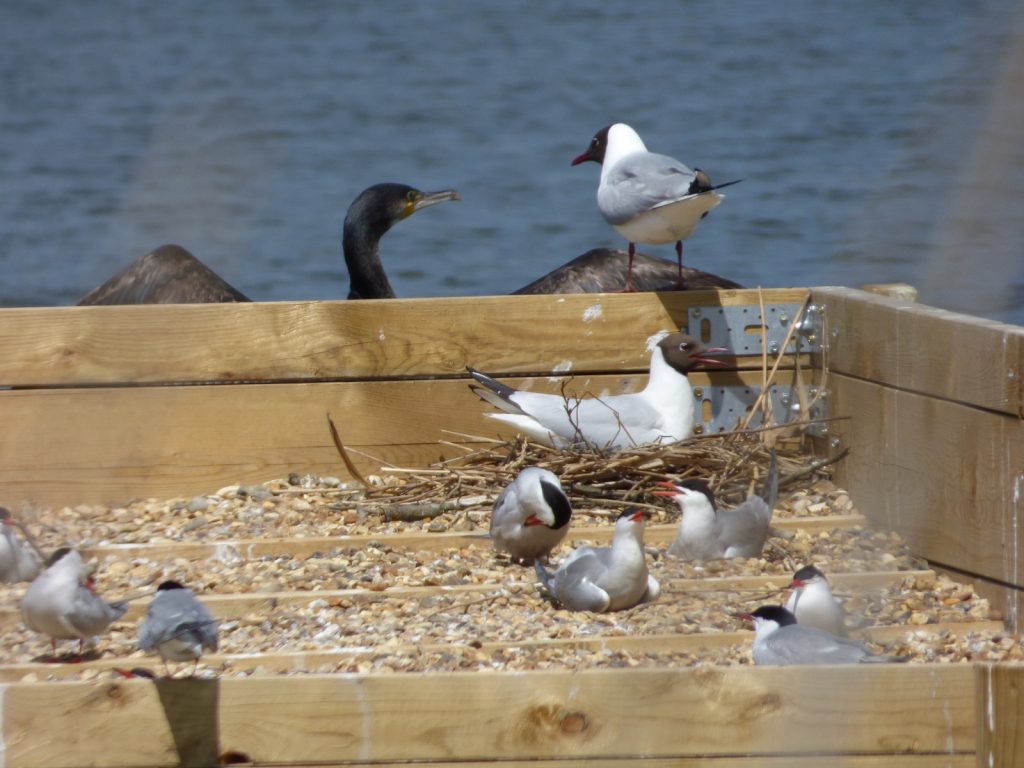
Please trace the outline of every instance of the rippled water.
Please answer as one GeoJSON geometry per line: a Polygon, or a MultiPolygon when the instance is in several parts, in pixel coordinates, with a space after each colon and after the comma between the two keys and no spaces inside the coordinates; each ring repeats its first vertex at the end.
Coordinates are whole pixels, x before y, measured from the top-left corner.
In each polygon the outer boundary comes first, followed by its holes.
{"type": "MultiPolygon", "coordinates": [[[[721,180],[743,177],[686,246],[686,262],[751,285],[782,286],[904,281],[917,285],[928,303],[1024,323],[1024,50],[1019,5],[1011,2],[717,3],[639,2],[465,2],[293,3],[184,0],[164,3],[3,2],[0,13],[0,305],[69,304],[135,257],[166,241],[182,244],[255,299],[339,298],[348,291],[339,232],[347,204],[364,186],[389,179],[429,189],[456,187],[464,202],[435,207],[396,227],[381,244],[385,262],[399,296],[506,293],[591,247],[623,245],[595,210],[596,165],[568,166],[598,128],[617,119],[633,124],[652,149],[673,155],[721,180]]],[[[671,258],[671,246],[643,249],[671,258]]]]}

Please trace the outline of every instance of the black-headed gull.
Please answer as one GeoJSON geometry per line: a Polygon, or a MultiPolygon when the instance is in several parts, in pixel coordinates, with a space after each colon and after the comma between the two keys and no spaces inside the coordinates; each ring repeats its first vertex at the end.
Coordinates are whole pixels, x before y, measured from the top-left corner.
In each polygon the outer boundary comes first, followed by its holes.
{"type": "Polygon", "coordinates": [[[702,562],[715,559],[759,556],[768,537],[772,512],[778,493],[778,471],[776,454],[772,452],[769,470],[762,496],[752,495],[735,509],[715,509],[715,496],[705,480],[688,478],[677,485],[668,482],[658,483],[671,489],[667,491],[654,491],[655,495],[673,498],[679,505],[682,515],[677,536],[668,549],[668,554],[686,560],[702,562]]]}
{"type": "Polygon", "coordinates": [[[165,672],[170,675],[167,665],[168,661],[194,661],[193,674],[204,649],[214,651],[218,649],[218,632],[217,623],[208,610],[194,595],[191,591],[175,580],[167,580],[160,584],[140,626],[137,644],[141,650],[149,652],[155,649],[164,662],[165,672]]]}
{"type": "Polygon", "coordinates": [[[906,661],[904,657],[893,657],[874,654],[860,644],[831,634],[816,628],[800,626],[791,612],[781,606],[770,605],[760,607],[751,613],[741,613],[738,617],[753,623],[755,632],[752,655],[756,665],[792,665],[886,663],[906,661]]]}
{"type": "Polygon", "coordinates": [[[509,554],[514,559],[521,562],[547,557],[551,551],[563,541],[568,531],[572,512],[570,504],[556,475],[544,468],[528,467],[521,471],[496,499],[491,515],[490,534],[495,550],[509,554]]]}
{"type": "Polygon", "coordinates": [[[628,508],[617,518],[611,547],[582,547],[575,550],[551,574],[539,561],[535,561],[535,570],[542,585],[552,599],[568,610],[602,612],[624,610],[641,603],[656,600],[660,593],[660,585],[648,572],[643,545],[643,530],[647,512],[628,508]]]}
{"type": "Polygon", "coordinates": [[[701,169],[691,169],[672,157],[650,152],[634,129],[623,123],[616,123],[602,129],[595,134],[586,150],[572,161],[573,166],[592,160],[602,166],[597,195],[598,209],[604,217],[628,242],[627,292],[632,290],[632,266],[636,243],[657,244],[675,242],[678,265],[678,283],[682,287],[682,241],[692,235],[701,219],[724,198],[717,190],[736,183],[740,180],[714,185],[701,169]]]}
{"type": "Polygon", "coordinates": [[[651,356],[649,381],[644,389],[638,393],[600,397],[578,398],[516,390],[474,369],[467,369],[478,384],[469,385],[478,396],[500,409],[503,413],[487,413],[489,417],[510,425],[538,442],[559,448],[582,444],[601,449],[623,448],[652,443],[672,443],[687,439],[692,435],[696,401],[686,374],[701,364],[721,364],[718,360],[706,356],[728,352],[720,348],[706,348],[697,340],[683,333],[665,335],[654,347],[651,356]]]}

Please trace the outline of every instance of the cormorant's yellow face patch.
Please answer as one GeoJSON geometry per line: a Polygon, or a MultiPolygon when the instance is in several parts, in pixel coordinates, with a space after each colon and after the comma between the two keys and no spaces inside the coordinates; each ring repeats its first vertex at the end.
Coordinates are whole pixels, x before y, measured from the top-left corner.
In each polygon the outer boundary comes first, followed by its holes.
{"type": "Polygon", "coordinates": [[[406,200],[400,216],[401,219],[406,218],[416,211],[416,204],[422,196],[420,193],[415,190],[409,190],[406,195],[406,200]]]}

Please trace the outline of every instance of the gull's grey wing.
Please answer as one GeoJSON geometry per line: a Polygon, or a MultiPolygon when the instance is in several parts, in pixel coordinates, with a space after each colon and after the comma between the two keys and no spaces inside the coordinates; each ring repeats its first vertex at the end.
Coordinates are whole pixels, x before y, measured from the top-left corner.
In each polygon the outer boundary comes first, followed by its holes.
{"type": "Polygon", "coordinates": [[[110,624],[121,617],[127,610],[127,602],[109,603],[85,587],[80,585],[76,590],[71,609],[63,617],[64,621],[83,636],[99,635],[106,631],[110,624]]]}
{"type": "Polygon", "coordinates": [[[613,167],[599,189],[598,201],[601,212],[611,224],[622,224],[657,206],[680,200],[695,193],[690,190],[696,177],[693,171],[677,160],[668,156],[644,152],[627,156],[613,167]]]}
{"type": "Polygon", "coordinates": [[[805,664],[850,664],[859,663],[876,658],[880,660],[886,657],[874,657],[862,646],[854,642],[839,638],[817,629],[798,625],[789,625],[778,630],[765,642],[766,657],[755,661],[760,664],[788,665],[805,664]]]}
{"type": "Polygon", "coordinates": [[[768,536],[772,510],[760,497],[752,496],[737,508],[730,510],[719,510],[717,514],[721,532],[720,541],[725,545],[725,557],[754,557],[759,555],[768,536]]]}
{"type": "Polygon", "coordinates": [[[595,583],[607,569],[606,558],[602,557],[606,550],[588,549],[578,551],[555,574],[551,581],[551,591],[556,600],[570,610],[584,610],[598,612],[606,610],[610,600],[609,595],[595,583]]]}

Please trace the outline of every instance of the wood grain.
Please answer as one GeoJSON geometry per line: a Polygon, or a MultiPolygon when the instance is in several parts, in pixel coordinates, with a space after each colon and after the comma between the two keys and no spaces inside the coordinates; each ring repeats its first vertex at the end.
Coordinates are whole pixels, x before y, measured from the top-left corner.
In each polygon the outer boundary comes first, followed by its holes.
{"type": "Polygon", "coordinates": [[[827,321],[832,332],[828,361],[830,370],[904,390],[955,401],[1016,416],[1024,415],[1024,328],[968,316],[846,288],[815,288],[812,292],[813,302],[825,305],[827,321]]]}
{"type": "MultiPolygon", "coordinates": [[[[873,524],[900,532],[914,553],[935,563],[1024,588],[1024,424],[1017,418],[899,390],[833,373],[830,378],[835,412],[856,417],[836,424],[841,443],[852,447],[849,457],[838,466],[838,480],[873,524]]],[[[1015,607],[1000,606],[1012,628],[1018,626],[1015,607]]]]}
{"type": "Polygon", "coordinates": [[[7,768],[65,767],[82,765],[153,766],[195,762],[182,745],[216,743],[216,751],[234,750],[258,763],[327,764],[344,761],[475,760],[550,758],[600,759],[628,755],[650,757],[832,755],[967,754],[976,750],[974,671],[967,665],[887,665],[883,667],[650,669],[504,673],[407,674],[391,676],[340,675],[195,681],[16,684],[3,688],[3,729],[7,768]],[[211,701],[211,708],[172,708],[174,700],[211,701]]]}
{"type": "MultiPolygon", "coordinates": [[[[261,675],[316,671],[327,672],[368,658],[415,653],[469,653],[475,659],[481,654],[505,653],[511,649],[551,650],[557,648],[581,648],[624,651],[635,654],[695,652],[734,646],[750,646],[753,635],[749,630],[713,633],[624,636],[613,635],[593,637],[529,639],[515,642],[484,642],[477,647],[456,643],[404,645],[341,647],[328,651],[272,652],[256,654],[205,654],[203,664],[211,668],[254,672],[261,675]]],[[[0,682],[19,682],[32,673],[42,680],[60,679],[81,674],[86,668],[104,671],[147,666],[155,673],[163,674],[156,658],[136,654],[130,657],[105,658],[77,663],[29,663],[0,665],[0,682]]],[[[965,621],[916,626],[871,626],[862,628],[853,633],[854,637],[881,643],[891,642],[912,633],[916,635],[946,633],[960,638],[970,633],[1000,631],[1001,623],[993,621],[965,621]]]]}
{"type": "MultiPolygon", "coordinates": [[[[122,502],[139,497],[174,497],[210,493],[231,483],[255,483],[286,476],[292,472],[347,476],[327,428],[326,415],[330,411],[355,464],[364,473],[378,472],[382,461],[401,466],[424,466],[459,452],[437,442],[451,437],[447,430],[498,439],[514,437],[514,432],[483,414],[495,410],[471,392],[467,379],[69,389],[0,390],[0,422],[4,428],[0,447],[0,501],[12,507],[24,500],[43,505],[122,502]]],[[[646,373],[635,375],[590,375],[517,379],[516,387],[556,393],[564,380],[570,392],[601,394],[635,391],[647,383],[646,373]]],[[[760,372],[692,373],[692,384],[705,387],[709,382],[759,385],[760,372]]]]}
{"type": "MultiPolygon", "coordinates": [[[[648,364],[647,337],[661,330],[675,330],[686,323],[689,306],[758,305],[757,290],[740,291],[480,297],[346,301],[0,309],[0,385],[31,387],[115,384],[345,379],[458,375],[469,365],[491,373],[541,373],[566,360],[578,371],[645,370],[648,364]]],[[[771,289],[763,291],[766,303],[801,303],[808,293],[806,289],[771,289]]]]}
{"type": "Polygon", "coordinates": [[[1018,768],[1024,764],[1024,731],[1020,728],[1024,718],[1024,667],[1017,665],[977,665],[976,678],[978,725],[978,765],[993,768],[1018,768]]]}

